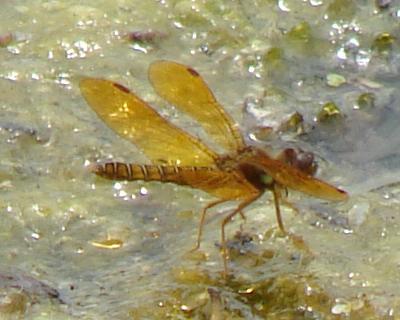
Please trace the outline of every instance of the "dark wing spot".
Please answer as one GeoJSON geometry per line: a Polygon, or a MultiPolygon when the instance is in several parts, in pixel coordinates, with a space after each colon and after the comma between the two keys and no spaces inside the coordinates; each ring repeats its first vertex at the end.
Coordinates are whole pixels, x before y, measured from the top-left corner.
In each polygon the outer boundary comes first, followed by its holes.
{"type": "Polygon", "coordinates": [[[130,90],[124,86],[120,84],[116,83],[113,83],[114,86],[118,89],[126,93],[130,93],[130,90]]]}
{"type": "Polygon", "coordinates": [[[199,77],[200,76],[198,72],[195,70],[189,67],[188,66],[187,70],[190,74],[196,77],[199,77]]]}

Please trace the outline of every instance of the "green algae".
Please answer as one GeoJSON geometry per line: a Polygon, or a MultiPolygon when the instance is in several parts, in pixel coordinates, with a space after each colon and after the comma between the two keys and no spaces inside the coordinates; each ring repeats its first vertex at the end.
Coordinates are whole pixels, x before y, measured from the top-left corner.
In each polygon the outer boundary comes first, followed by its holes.
{"type": "Polygon", "coordinates": [[[289,319],[326,319],[330,320],[341,319],[375,319],[379,318],[365,297],[355,297],[345,300],[333,298],[328,292],[318,285],[318,280],[311,275],[302,275],[290,273],[267,279],[258,282],[234,281],[229,282],[225,288],[218,289],[217,303],[209,293],[214,288],[200,282],[195,278],[190,287],[171,290],[169,293],[163,292],[159,296],[169,296],[152,306],[144,306],[131,310],[130,315],[132,319],[143,319],[149,317],[153,319],[247,319],[255,317],[262,319],[284,320],[289,319]],[[209,307],[214,303],[214,308],[209,307]]]}
{"type": "Polygon", "coordinates": [[[356,13],[357,5],[356,7],[356,2],[355,2],[351,0],[333,0],[329,5],[326,11],[326,15],[327,14],[329,19],[335,21],[341,20],[341,21],[345,20],[348,21],[352,19],[356,13]]]}
{"type": "Polygon", "coordinates": [[[262,62],[264,63],[265,67],[264,67],[269,75],[272,76],[286,71],[287,70],[287,66],[285,62],[284,51],[282,48],[276,47],[271,47],[262,57],[262,62]]]}
{"type": "Polygon", "coordinates": [[[330,46],[329,42],[321,38],[318,38],[309,22],[303,21],[290,29],[286,35],[287,48],[300,54],[303,55],[324,56],[329,52],[330,46]]]}
{"type": "Polygon", "coordinates": [[[391,51],[396,40],[396,38],[389,33],[388,32],[384,32],[376,36],[376,37],[373,41],[372,46],[372,50],[374,50],[382,54],[387,54],[391,51]]]}

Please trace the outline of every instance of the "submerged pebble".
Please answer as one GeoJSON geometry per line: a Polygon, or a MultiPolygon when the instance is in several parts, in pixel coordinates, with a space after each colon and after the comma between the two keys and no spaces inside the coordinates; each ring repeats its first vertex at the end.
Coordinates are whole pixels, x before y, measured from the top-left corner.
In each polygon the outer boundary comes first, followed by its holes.
{"type": "Polygon", "coordinates": [[[14,38],[12,33],[9,32],[1,35],[0,36],[0,47],[6,47],[13,41],[13,37],[14,38]]]}
{"type": "Polygon", "coordinates": [[[317,116],[317,120],[320,122],[325,122],[334,120],[342,117],[342,114],[338,106],[333,102],[326,102],[322,107],[319,112],[317,116]]]}

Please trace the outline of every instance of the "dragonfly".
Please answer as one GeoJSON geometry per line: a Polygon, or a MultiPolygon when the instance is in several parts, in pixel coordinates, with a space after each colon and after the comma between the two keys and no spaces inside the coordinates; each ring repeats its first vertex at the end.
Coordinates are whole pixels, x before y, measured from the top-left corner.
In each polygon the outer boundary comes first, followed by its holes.
{"type": "Polygon", "coordinates": [[[289,156],[273,157],[258,147],[246,144],[237,124],[224,110],[198,72],[189,66],[172,61],[160,60],[150,64],[148,71],[148,78],[156,93],[171,105],[193,118],[223,151],[218,153],[198,138],[170,122],[152,107],[123,85],[106,79],[86,77],[81,79],[79,85],[82,94],[88,104],[105,124],[122,137],[133,143],[151,160],[151,164],[112,162],[94,163],[90,169],[98,175],[107,179],[132,181],[136,180],[161,182],[187,186],[202,190],[216,198],[208,204],[201,211],[196,243],[194,250],[199,248],[206,216],[209,209],[228,201],[236,201],[237,206],[223,217],[221,224],[221,251],[224,267],[224,276],[228,274],[228,254],[225,227],[238,214],[245,218],[243,210],[262,196],[265,191],[272,191],[277,222],[280,230],[287,235],[281,216],[280,205],[283,190],[291,189],[313,197],[333,201],[345,201],[349,195],[343,190],[314,177],[308,166],[297,166],[293,152],[286,152],[289,156]]]}

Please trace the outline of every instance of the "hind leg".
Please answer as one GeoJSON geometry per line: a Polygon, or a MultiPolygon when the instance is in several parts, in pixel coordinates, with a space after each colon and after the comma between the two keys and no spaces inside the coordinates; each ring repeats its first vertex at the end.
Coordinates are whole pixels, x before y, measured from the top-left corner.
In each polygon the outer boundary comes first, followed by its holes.
{"type": "Polygon", "coordinates": [[[224,271],[223,275],[226,279],[228,275],[228,261],[229,257],[227,248],[226,244],[225,229],[226,224],[228,224],[236,214],[241,214],[242,216],[242,210],[250,204],[259,198],[262,194],[262,192],[251,197],[246,199],[238,205],[238,207],[234,210],[227,216],[224,218],[221,224],[221,252],[223,260],[224,266],[224,271]]]}
{"type": "Polygon", "coordinates": [[[195,251],[199,249],[200,247],[201,240],[204,224],[207,210],[217,205],[227,201],[226,199],[221,199],[210,203],[207,206],[203,208],[200,219],[199,223],[197,240],[196,243],[195,247],[191,249],[191,251],[195,251]]]}

